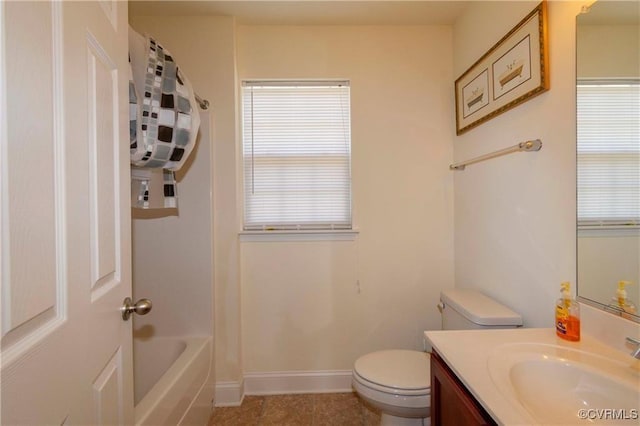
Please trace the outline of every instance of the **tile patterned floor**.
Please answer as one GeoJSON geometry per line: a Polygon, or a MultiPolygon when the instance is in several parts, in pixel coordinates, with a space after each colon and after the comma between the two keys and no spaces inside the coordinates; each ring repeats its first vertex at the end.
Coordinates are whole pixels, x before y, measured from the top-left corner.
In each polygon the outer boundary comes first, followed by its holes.
{"type": "Polygon", "coordinates": [[[379,412],[364,402],[354,393],[336,393],[332,394],[308,394],[257,396],[245,396],[241,407],[223,407],[215,408],[210,420],[209,426],[320,426],[372,426],[380,424],[380,416],[379,412]]]}

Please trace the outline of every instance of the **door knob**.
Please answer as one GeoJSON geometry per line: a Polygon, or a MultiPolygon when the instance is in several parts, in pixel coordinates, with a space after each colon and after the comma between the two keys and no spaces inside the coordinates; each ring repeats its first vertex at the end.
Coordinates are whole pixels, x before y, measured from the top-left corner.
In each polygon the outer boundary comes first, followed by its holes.
{"type": "Polygon", "coordinates": [[[152,310],[152,304],[151,300],[143,298],[139,300],[134,304],[132,304],[132,300],[130,297],[126,297],[123,302],[123,305],[121,309],[122,313],[122,317],[124,321],[127,321],[130,317],[133,312],[139,315],[145,315],[152,310]]]}

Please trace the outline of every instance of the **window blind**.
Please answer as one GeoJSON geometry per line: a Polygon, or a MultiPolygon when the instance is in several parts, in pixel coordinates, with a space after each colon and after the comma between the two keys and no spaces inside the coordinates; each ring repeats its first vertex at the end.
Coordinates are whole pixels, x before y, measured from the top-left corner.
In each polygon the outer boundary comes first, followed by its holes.
{"type": "Polygon", "coordinates": [[[578,222],[581,227],[594,226],[629,225],[640,226],[640,85],[638,81],[580,81],[577,87],[577,180],[578,222]]]}
{"type": "Polygon", "coordinates": [[[348,81],[320,81],[289,82],[275,81],[245,81],[242,87],[243,131],[244,207],[244,230],[259,230],[351,229],[351,154],[350,131],[350,89],[348,81]]]}

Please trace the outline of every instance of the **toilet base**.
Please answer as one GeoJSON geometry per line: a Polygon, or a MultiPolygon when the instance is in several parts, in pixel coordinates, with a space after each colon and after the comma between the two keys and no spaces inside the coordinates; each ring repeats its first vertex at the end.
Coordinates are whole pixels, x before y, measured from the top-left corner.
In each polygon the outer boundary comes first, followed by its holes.
{"type": "Polygon", "coordinates": [[[430,399],[429,395],[415,396],[404,396],[392,395],[374,390],[360,383],[355,376],[351,384],[360,398],[373,407],[380,411],[381,415],[381,425],[386,426],[430,426],[430,399]]]}
{"type": "Polygon", "coordinates": [[[430,426],[431,422],[430,417],[424,418],[415,418],[401,417],[395,416],[385,413],[381,413],[381,426],[430,426]]]}

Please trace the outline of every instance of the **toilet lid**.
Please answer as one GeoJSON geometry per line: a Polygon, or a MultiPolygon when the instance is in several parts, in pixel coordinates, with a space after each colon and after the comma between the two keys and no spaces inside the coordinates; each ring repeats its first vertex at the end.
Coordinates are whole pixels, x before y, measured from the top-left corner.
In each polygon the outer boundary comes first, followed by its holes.
{"type": "Polygon", "coordinates": [[[428,389],[430,386],[430,362],[429,355],[423,352],[408,350],[387,350],[370,353],[361,357],[355,362],[354,369],[357,374],[363,378],[371,382],[379,385],[396,389],[405,389],[409,390],[428,389]]]}

